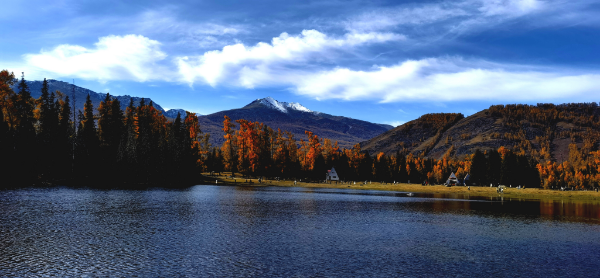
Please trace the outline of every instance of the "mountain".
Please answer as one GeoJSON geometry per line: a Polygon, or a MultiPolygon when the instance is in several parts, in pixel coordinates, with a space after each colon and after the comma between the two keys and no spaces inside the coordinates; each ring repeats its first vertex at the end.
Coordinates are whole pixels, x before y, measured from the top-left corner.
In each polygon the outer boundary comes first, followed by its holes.
{"type": "Polygon", "coordinates": [[[372,155],[383,152],[389,155],[401,151],[438,159],[446,155],[460,156],[473,153],[477,149],[483,151],[493,149],[497,149],[502,146],[543,160],[563,160],[569,158],[569,145],[574,142],[578,148],[593,150],[597,148],[600,140],[600,109],[596,103],[572,103],[559,105],[549,104],[527,105],[496,105],[465,118],[462,114],[427,114],[365,141],[361,143],[362,149],[367,151],[372,155]]]}
{"type": "Polygon", "coordinates": [[[221,145],[223,141],[223,121],[225,114],[233,121],[240,119],[245,119],[253,122],[257,121],[263,123],[276,130],[279,129],[292,132],[297,140],[306,138],[305,133],[306,129],[323,138],[329,138],[333,142],[338,141],[339,145],[343,147],[350,147],[359,142],[369,139],[382,133],[394,127],[393,126],[372,123],[365,121],[313,111],[297,103],[280,102],[270,97],[258,99],[241,108],[223,111],[199,117],[199,121],[203,132],[211,133],[211,144],[216,145],[221,145]]]}
{"type": "MultiPolygon", "coordinates": [[[[222,123],[224,115],[228,116],[234,121],[240,119],[262,122],[275,130],[279,129],[292,132],[296,139],[306,138],[304,131],[308,130],[323,138],[330,138],[333,142],[338,141],[340,146],[349,148],[357,143],[371,138],[393,128],[389,125],[372,123],[360,120],[313,111],[297,103],[280,102],[270,97],[258,99],[241,108],[218,112],[208,115],[197,114],[202,132],[211,133],[211,144],[218,147],[223,141],[222,123]]],[[[74,91],[77,109],[82,110],[88,93],[95,108],[105,99],[106,94],[96,92],[65,82],[49,79],[48,84],[50,92],[60,91],[72,100],[74,91]]],[[[184,118],[186,111],[182,109],[171,109],[166,111],[158,104],[147,98],[134,97],[127,95],[122,96],[112,96],[120,101],[123,111],[128,105],[131,98],[137,107],[143,98],[147,105],[152,102],[154,107],[160,111],[170,120],[174,120],[179,112],[184,118]]],[[[26,81],[33,98],[40,98],[43,81],[26,81]]],[[[18,93],[18,84],[14,84],[13,90],[18,93]]]]}
{"type": "Polygon", "coordinates": [[[303,106],[301,104],[292,102],[292,103],[283,102],[279,102],[271,97],[266,97],[268,98],[258,99],[249,104],[245,106],[245,108],[260,107],[264,106],[270,109],[277,110],[283,113],[287,114],[291,111],[295,111],[318,114],[321,112],[314,112],[303,106]]]}
{"type": "MultiPolygon", "coordinates": [[[[170,109],[165,112],[163,112],[163,116],[164,114],[167,119],[172,120],[176,119],[176,118],[179,113],[182,120],[186,117],[186,110],[182,109],[170,109]]],[[[202,116],[202,115],[198,113],[194,113],[199,117],[202,116]]]]}
{"type": "Polygon", "coordinates": [[[362,149],[368,151],[372,155],[381,152],[388,154],[392,154],[402,150],[407,150],[415,154],[425,153],[429,154],[431,149],[438,144],[444,133],[451,127],[460,121],[465,118],[462,114],[444,113],[426,114],[415,120],[406,123],[361,143],[362,149]]]}
{"type": "MultiPolygon", "coordinates": [[[[104,100],[107,94],[97,93],[88,89],[73,85],[69,83],[51,79],[47,79],[49,92],[56,92],[57,90],[69,97],[72,102],[73,98],[73,88],[76,102],[75,106],[78,110],[82,110],[87,96],[89,94],[94,107],[97,108],[100,102],[104,100]]],[[[121,96],[112,96],[117,99],[118,99],[124,111],[132,98],[135,106],[138,106],[141,100],[144,99],[145,103],[148,104],[153,101],[148,98],[133,97],[128,95],[121,96]]],[[[26,81],[30,92],[33,98],[39,98],[41,94],[41,90],[43,81],[26,81]]],[[[153,102],[154,107],[164,113],[166,111],[158,104],[153,102]]],[[[18,94],[18,82],[11,88],[18,94]]]]}

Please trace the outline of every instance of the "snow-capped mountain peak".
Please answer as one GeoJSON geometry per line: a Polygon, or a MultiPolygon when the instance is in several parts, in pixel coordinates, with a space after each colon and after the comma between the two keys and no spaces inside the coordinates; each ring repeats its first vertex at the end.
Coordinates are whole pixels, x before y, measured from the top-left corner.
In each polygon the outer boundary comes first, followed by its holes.
{"type": "Polygon", "coordinates": [[[269,108],[277,110],[283,113],[288,113],[289,109],[301,112],[313,113],[311,112],[314,112],[298,103],[279,102],[271,97],[267,97],[262,99],[257,99],[256,102],[258,102],[269,108]]]}
{"type": "Polygon", "coordinates": [[[287,110],[284,104],[285,103],[281,103],[274,99],[270,97],[268,97],[261,99],[257,99],[258,102],[272,109],[279,110],[280,112],[287,113],[287,110]]]}

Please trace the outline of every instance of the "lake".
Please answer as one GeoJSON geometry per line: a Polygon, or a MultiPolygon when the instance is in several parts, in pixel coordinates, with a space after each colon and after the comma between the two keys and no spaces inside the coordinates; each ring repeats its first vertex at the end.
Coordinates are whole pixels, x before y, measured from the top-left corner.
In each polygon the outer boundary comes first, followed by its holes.
{"type": "Polygon", "coordinates": [[[399,192],[298,188],[211,186],[200,185],[184,189],[110,190],[61,188],[5,190],[0,192],[0,276],[90,276],[120,276],[273,277],[379,277],[402,276],[420,277],[457,276],[504,276],[581,277],[600,276],[600,205],[555,201],[536,201],[477,198],[473,199],[429,194],[416,194],[411,197],[399,192]]]}

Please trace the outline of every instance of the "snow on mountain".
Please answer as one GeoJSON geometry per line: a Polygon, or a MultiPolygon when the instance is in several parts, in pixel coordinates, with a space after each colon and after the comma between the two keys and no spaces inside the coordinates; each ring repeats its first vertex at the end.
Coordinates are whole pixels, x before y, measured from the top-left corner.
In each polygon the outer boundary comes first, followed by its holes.
{"type": "Polygon", "coordinates": [[[294,102],[287,104],[286,102],[287,107],[288,107],[295,110],[303,112],[309,112],[307,113],[314,112],[312,111],[298,103],[292,103],[294,102]]]}
{"type": "MultiPolygon", "coordinates": [[[[267,97],[262,99],[257,99],[256,102],[258,102],[272,109],[274,109],[279,111],[283,113],[288,113],[289,109],[295,110],[301,112],[313,113],[312,111],[298,103],[292,102],[291,103],[285,102],[280,102],[276,100],[271,97],[267,97]]],[[[317,112],[313,112],[315,113],[319,113],[317,112]]]]}
{"type": "Polygon", "coordinates": [[[283,103],[281,103],[274,99],[270,97],[266,97],[268,98],[258,99],[257,100],[258,102],[272,109],[279,110],[280,112],[287,113],[287,110],[283,103]]]}
{"type": "MultiPolygon", "coordinates": [[[[184,119],[186,116],[186,110],[182,109],[170,109],[166,111],[162,114],[165,115],[167,117],[175,119],[177,116],[177,114],[180,114],[181,119],[184,119]]],[[[202,114],[196,113],[194,113],[198,116],[202,116],[202,114]]]]}

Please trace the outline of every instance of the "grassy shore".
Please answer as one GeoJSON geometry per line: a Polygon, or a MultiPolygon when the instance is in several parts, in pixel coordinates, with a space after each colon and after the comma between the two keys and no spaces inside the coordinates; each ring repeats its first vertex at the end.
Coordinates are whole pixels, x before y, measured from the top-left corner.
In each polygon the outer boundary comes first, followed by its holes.
{"type": "Polygon", "coordinates": [[[390,184],[382,184],[377,182],[373,182],[365,184],[363,182],[337,183],[312,183],[297,181],[297,182],[286,180],[279,181],[275,180],[262,180],[262,182],[255,178],[251,179],[247,179],[240,176],[231,177],[231,175],[222,173],[221,176],[212,176],[205,174],[206,179],[210,184],[223,185],[262,186],[298,187],[321,188],[355,189],[364,190],[375,190],[440,194],[452,194],[458,197],[476,196],[485,197],[496,197],[501,196],[512,199],[547,200],[565,200],[600,203],[600,192],[590,191],[569,191],[547,190],[536,188],[527,188],[523,189],[511,188],[506,188],[503,194],[498,194],[495,187],[472,187],[468,188],[463,186],[446,187],[442,185],[424,186],[417,184],[408,184],[404,183],[390,184]]]}

